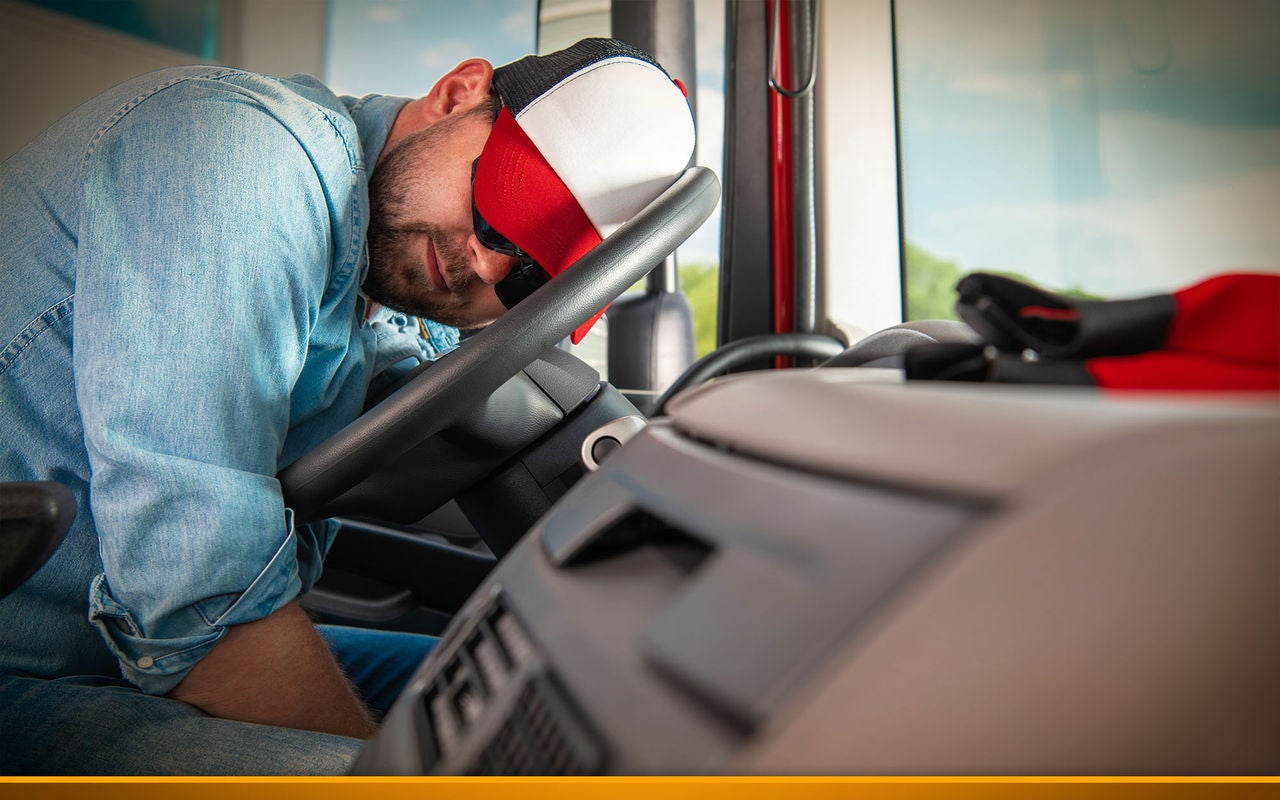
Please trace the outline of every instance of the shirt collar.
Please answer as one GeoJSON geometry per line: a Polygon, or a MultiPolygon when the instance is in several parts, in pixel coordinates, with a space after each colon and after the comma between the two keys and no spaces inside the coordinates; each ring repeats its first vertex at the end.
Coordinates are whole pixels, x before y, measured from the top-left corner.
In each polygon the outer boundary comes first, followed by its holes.
{"type": "Polygon", "coordinates": [[[358,98],[343,96],[343,101],[356,124],[368,174],[372,174],[373,167],[382,151],[395,120],[401,109],[411,101],[407,98],[371,94],[358,98]]]}

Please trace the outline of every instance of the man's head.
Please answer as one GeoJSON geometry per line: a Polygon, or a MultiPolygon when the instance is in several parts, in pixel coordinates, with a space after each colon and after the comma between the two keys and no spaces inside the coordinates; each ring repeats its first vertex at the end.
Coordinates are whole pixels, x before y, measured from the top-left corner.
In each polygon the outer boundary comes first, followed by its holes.
{"type": "MultiPolygon", "coordinates": [[[[370,270],[364,288],[372,298],[388,306],[466,328],[489,323],[543,281],[565,269],[672,184],[692,156],[693,124],[682,90],[647,54],[616,41],[595,39],[544,57],[531,56],[495,70],[482,59],[467,60],[439,80],[428,95],[407,105],[397,119],[371,181],[370,270]]],[[[577,342],[590,322],[574,334],[577,342]]]]}

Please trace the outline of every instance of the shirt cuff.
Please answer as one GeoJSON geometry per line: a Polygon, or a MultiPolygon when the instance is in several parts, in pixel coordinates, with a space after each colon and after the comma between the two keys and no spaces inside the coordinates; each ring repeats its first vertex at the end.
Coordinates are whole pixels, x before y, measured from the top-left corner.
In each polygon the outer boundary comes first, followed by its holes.
{"type": "MultiPolygon", "coordinates": [[[[89,594],[89,618],[119,662],[122,676],[148,695],[168,694],[224,635],[228,626],[262,619],[292,601],[303,587],[299,571],[297,534],[291,525],[287,536],[267,565],[244,592],[230,598],[230,604],[212,620],[203,604],[192,604],[165,616],[149,630],[143,630],[136,621],[137,615],[112,596],[105,574],[99,574],[91,583],[89,594]]],[[[311,573],[311,564],[306,564],[303,571],[311,573]]],[[[308,584],[315,577],[307,574],[308,584]]]]}

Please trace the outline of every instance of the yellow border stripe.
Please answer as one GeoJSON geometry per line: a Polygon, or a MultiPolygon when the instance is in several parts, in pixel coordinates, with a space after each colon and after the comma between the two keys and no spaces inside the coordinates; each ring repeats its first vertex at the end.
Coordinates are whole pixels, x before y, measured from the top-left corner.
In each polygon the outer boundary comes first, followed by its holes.
{"type": "Polygon", "coordinates": [[[831,800],[855,797],[859,800],[953,800],[961,797],[982,800],[1073,800],[1081,797],[1121,800],[1198,800],[1280,798],[1280,778],[1120,778],[1116,777],[978,778],[747,778],[647,778],[345,778],[331,779],[309,778],[0,778],[0,796],[36,800],[84,800],[88,798],[127,798],[131,800],[212,800],[219,798],[278,800],[322,800],[326,798],[359,798],[371,800],[483,800],[490,798],[518,798],[522,800],[684,800],[831,800]]]}

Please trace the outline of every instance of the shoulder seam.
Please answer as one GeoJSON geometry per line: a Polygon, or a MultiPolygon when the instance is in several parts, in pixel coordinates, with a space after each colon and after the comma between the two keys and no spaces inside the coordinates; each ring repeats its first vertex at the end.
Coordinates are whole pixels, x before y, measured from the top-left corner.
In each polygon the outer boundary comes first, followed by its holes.
{"type": "Polygon", "coordinates": [[[149,87],[121,105],[102,125],[95,133],[86,149],[84,159],[86,163],[91,158],[104,135],[131,111],[151,96],[184,82],[198,78],[213,79],[221,78],[239,71],[231,68],[211,69],[207,72],[183,74],[149,87]]]}

